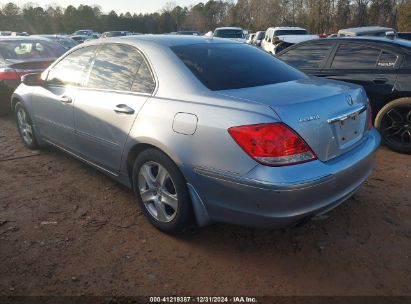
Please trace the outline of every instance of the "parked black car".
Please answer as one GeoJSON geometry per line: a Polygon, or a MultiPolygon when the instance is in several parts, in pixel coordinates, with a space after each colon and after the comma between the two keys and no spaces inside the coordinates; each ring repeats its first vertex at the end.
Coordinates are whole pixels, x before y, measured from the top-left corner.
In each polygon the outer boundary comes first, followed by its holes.
{"type": "Polygon", "coordinates": [[[20,84],[22,76],[29,73],[41,72],[45,69],[57,58],[67,51],[63,46],[58,43],[45,38],[37,37],[17,37],[7,36],[5,37],[0,37],[0,115],[10,112],[10,97],[16,87],[20,84]]]}
{"type": "Polygon", "coordinates": [[[409,40],[411,40],[411,32],[399,32],[397,33],[398,37],[399,38],[409,40]]]}
{"type": "Polygon", "coordinates": [[[350,38],[336,38],[307,41],[293,46],[277,54],[280,59],[294,67],[310,75],[317,76],[359,84],[364,87],[370,100],[375,119],[374,125],[381,133],[385,144],[390,148],[398,152],[411,154],[411,41],[400,39],[393,39],[374,37],[352,37],[350,38]]]}

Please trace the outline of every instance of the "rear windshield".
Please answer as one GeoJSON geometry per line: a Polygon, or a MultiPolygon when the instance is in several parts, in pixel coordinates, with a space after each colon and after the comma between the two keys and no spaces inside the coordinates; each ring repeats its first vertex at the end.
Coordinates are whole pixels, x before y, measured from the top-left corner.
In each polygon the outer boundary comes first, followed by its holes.
{"type": "Polygon", "coordinates": [[[61,45],[57,44],[48,43],[43,41],[36,41],[30,40],[26,41],[21,40],[17,41],[12,41],[0,41],[0,55],[6,60],[29,60],[57,58],[65,52],[65,49],[61,45]]]}
{"type": "Polygon", "coordinates": [[[180,59],[203,84],[211,90],[226,90],[268,85],[300,79],[306,77],[304,74],[291,67],[267,53],[253,46],[237,43],[230,43],[222,44],[203,44],[176,46],[170,48],[180,59]]]}
{"type": "Polygon", "coordinates": [[[276,30],[274,35],[276,36],[293,35],[308,35],[308,32],[305,30],[276,30]]]}
{"type": "Polygon", "coordinates": [[[214,37],[225,38],[244,38],[244,34],[242,30],[225,29],[223,30],[216,30],[214,34],[214,37]]]}

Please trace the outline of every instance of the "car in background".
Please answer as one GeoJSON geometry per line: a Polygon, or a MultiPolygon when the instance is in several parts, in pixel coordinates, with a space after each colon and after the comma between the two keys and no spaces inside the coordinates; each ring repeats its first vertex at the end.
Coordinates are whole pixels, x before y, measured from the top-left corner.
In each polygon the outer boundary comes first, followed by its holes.
{"type": "Polygon", "coordinates": [[[109,32],[105,32],[99,37],[102,38],[118,37],[123,36],[128,36],[132,35],[132,33],[128,31],[107,31],[109,32]]]}
{"type": "Polygon", "coordinates": [[[77,35],[84,36],[91,36],[94,32],[93,30],[89,29],[85,29],[83,30],[78,30],[73,33],[72,36],[79,36],[77,35]]]}
{"type": "Polygon", "coordinates": [[[261,47],[261,43],[264,38],[265,34],[265,31],[259,31],[255,34],[252,44],[253,44],[259,47],[261,47]]]}
{"type": "Polygon", "coordinates": [[[48,39],[39,37],[14,37],[8,36],[6,37],[0,37],[0,114],[5,114],[10,112],[10,98],[16,87],[20,84],[22,76],[29,73],[40,72],[44,70],[57,58],[67,51],[62,45],[48,39]]]}
{"type": "Polygon", "coordinates": [[[261,43],[261,48],[267,52],[274,55],[283,50],[293,45],[294,44],[313,39],[319,39],[318,35],[310,35],[307,30],[299,27],[271,27],[266,30],[264,38],[261,43]]]}
{"type": "Polygon", "coordinates": [[[397,34],[396,30],[392,28],[376,26],[367,26],[365,27],[361,27],[342,29],[338,31],[337,35],[338,37],[353,36],[370,36],[387,37],[391,37],[396,38],[397,34]]]}
{"type": "Polygon", "coordinates": [[[57,61],[44,73],[27,75],[13,95],[12,102],[19,132],[24,143],[29,149],[37,149],[43,144],[51,144],[95,167],[133,190],[144,214],[155,227],[166,232],[177,232],[194,223],[201,226],[214,221],[253,226],[282,227],[301,222],[333,209],[355,193],[372,172],[374,154],[380,143],[380,136],[370,123],[370,111],[366,94],[358,85],[309,77],[256,47],[226,39],[213,39],[190,36],[178,37],[170,35],[141,35],[88,42],[73,49],[57,61]]]}
{"type": "Polygon", "coordinates": [[[248,44],[252,44],[255,36],[255,33],[251,33],[247,35],[246,38],[246,43],[248,44]]]}
{"type": "Polygon", "coordinates": [[[78,43],[80,44],[83,43],[90,38],[90,36],[80,35],[71,35],[70,38],[74,40],[78,43]]]}
{"type": "Polygon", "coordinates": [[[179,31],[175,33],[178,35],[187,35],[200,36],[201,34],[197,31],[179,31]]]}
{"type": "MultiPolygon", "coordinates": [[[[70,49],[79,44],[77,41],[69,37],[60,35],[37,35],[40,37],[48,38],[49,39],[59,43],[60,44],[67,50],[70,49]]],[[[36,36],[32,36],[35,37],[37,37],[36,36]]]]}
{"type": "Polygon", "coordinates": [[[411,40],[411,32],[398,32],[397,34],[398,38],[402,39],[411,40]]]}
{"type": "Polygon", "coordinates": [[[241,42],[245,42],[245,37],[243,29],[238,27],[219,27],[221,28],[216,28],[213,33],[213,37],[224,38],[235,40],[241,42]]]}
{"type": "Polygon", "coordinates": [[[381,37],[346,37],[344,38],[333,38],[310,41],[295,45],[277,55],[280,59],[294,67],[310,75],[317,76],[354,83],[363,86],[369,97],[375,119],[374,124],[381,134],[384,142],[392,150],[403,153],[411,153],[411,42],[403,39],[389,39],[381,37]]]}

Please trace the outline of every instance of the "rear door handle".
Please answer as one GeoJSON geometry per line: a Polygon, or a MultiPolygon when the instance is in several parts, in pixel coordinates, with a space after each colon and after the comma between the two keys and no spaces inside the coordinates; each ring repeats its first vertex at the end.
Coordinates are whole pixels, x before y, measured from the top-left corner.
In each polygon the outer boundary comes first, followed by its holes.
{"type": "Polygon", "coordinates": [[[124,104],[120,104],[116,106],[114,110],[117,113],[130,114],[134,114],[135,112],[136,111],[132,108],[124,104]]]}
{"type": "Polygon", "coordinates": [[[72,103],[72,98],[68,96],[64,95],[65,96],[60,97],[60,102],[69,104],[72,103]]]}

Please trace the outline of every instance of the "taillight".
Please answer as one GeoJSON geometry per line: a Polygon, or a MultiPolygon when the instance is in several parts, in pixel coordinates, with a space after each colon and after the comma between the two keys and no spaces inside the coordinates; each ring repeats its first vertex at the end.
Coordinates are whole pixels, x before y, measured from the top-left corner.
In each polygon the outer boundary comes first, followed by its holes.
{"type": "Polygon", "coordinates": [[[269,124],[260,124],[235,127],[228,129],[229,133],[245,152],[258,162],[265,165],[272,166],[283,166],[306,162],[313,160],[317,158],[315,154],[301,137],[285,124],[281,123],[271,123],[269,124]]]}
{"type": "Polygon", "coordinates": [[[0,80],[20,80],[20,76],[19,75],[14,69],[8,68],[0,68],[0,80]]]}
{"type": "Polygon", "coordinates": [[[368,103],[367,110],[368,116],[367,114],[368,120],[367,129],[370,130],[372,129],[373,125],[372,108],[370,103],[368,103]]]}

